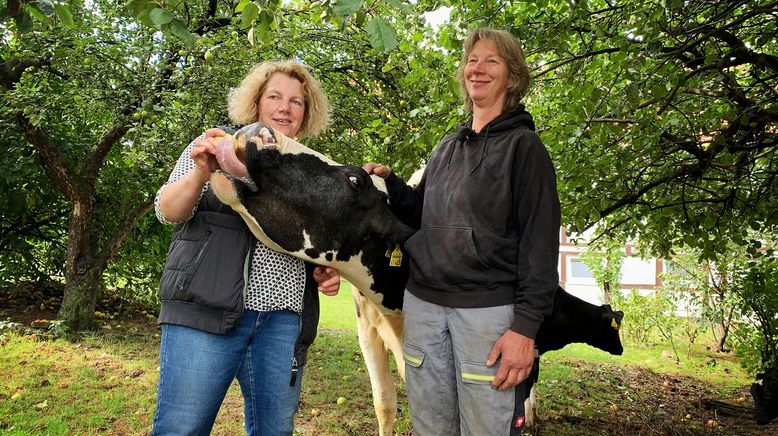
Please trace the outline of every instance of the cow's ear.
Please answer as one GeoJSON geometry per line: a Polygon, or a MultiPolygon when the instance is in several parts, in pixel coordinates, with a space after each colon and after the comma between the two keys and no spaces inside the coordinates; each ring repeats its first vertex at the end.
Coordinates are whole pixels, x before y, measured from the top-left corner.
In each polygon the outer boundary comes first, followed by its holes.
{"type": "Polygon", "coordinates": [[[623,318],[623,311],[610,311],[608,312],[604,312],[602,315],[603,320],[609,323],[610,326],[617,330],[620,328],[623,318]]]}

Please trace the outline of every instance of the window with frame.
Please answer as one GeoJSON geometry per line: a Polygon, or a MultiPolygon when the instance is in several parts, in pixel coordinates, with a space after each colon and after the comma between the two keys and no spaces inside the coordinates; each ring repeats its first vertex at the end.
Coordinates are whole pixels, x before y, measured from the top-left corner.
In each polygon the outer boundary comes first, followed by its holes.
{"type": "Polygon", "coordinates": [[[594,277],[592,273],[586,264],[582,259],[576,257],[574,258],[569,258],[569,270],[568,274],[570,282],[587,283],[594,283],[594,277]]]}

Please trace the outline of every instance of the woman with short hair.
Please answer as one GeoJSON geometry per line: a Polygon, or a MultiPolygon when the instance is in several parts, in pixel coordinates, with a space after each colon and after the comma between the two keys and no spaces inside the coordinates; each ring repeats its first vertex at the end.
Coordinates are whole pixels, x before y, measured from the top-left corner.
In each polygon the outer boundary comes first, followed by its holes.
{"type": "Polygon", "coordinates": [[[557,267],[559,243],[560,210],[553,165],[535,130],[534,121],[521,102],[529,85],[529,72],[520,43],[510,32],[491,29],[475,29],[467,36],[458,75],[467,109],[473,114],[467,123],[442,139],[432,153],[419,184],[413,189],[383,165],[365,164],[365,171],[386,178],[392,210],[419,230],[404,244],[410,260],[411,273],[404,297],[404,354],[409,404],[415,433],[421,435],[484,435],[521,434],[523,430],[525,393],[522,382],[528,377],[533,364],[535,335],[545,315],[550,314],[558,279],[557,267]]]}

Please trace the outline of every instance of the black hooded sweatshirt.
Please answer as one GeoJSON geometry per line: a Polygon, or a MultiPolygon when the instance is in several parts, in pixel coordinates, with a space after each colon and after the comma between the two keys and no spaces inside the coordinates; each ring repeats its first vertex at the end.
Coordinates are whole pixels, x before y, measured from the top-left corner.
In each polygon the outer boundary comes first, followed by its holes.
{"type": "Polygon", "coordinates": [[[558,266],[560,211],[554,168],[545,147],[535,132],[532,116],[520,106],[512,111],[504,112],[477,133],[471,129],[472,119],[455,133],[445,136],[433,151],[419,185],[412,189],[393,173],[386,179],[391,208],[398,217],[419,229],[404,245],[409,256],[411,272],[407,288],[412,294],[426,301],[448,307],[475,308],[514,304],[515,317],[511,329],[533,339],[543,319],[551,312],[554,292],[558,285],[558,266]]]}

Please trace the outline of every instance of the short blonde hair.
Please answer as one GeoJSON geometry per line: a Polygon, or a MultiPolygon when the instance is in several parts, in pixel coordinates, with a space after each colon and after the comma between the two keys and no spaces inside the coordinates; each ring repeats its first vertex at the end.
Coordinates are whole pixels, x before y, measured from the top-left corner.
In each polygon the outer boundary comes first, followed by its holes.
{"type": "Polygon", "coordinates": [[[236,124],[250,124],[258,121],[258,107],[259,101],[267,86],[269,80],[275,73],[282,73],[302,82],[304,103],[305,103],[303,119],[298,133],[300,137],[316,135],[327,127],[329,120],[329,103],[318,82],[308,70],[308,68],[293,60],[284,61],[266,61],[256,65],[252,69],[245,77],[238,88],[233,89],[230,94],[228,106],[230,119],[236,124]]]}
{"type": "Polygon", "coordinates": [[[472,29],[464,42],[463,51],[463,56],[458,71],[457,76],[463,96],[465,105],[471,113],[473,109],[473,103],[467,91],[464,71],[468,59],[476,43],[481,40],[493,41],[507,65],[509,82],[504,110],[513,110],[521,103],[521,99],[527,94],[530,82],[529,71],[524,52],[520,42],[514,35],[507,31],[487,28],[472,29]]]}

